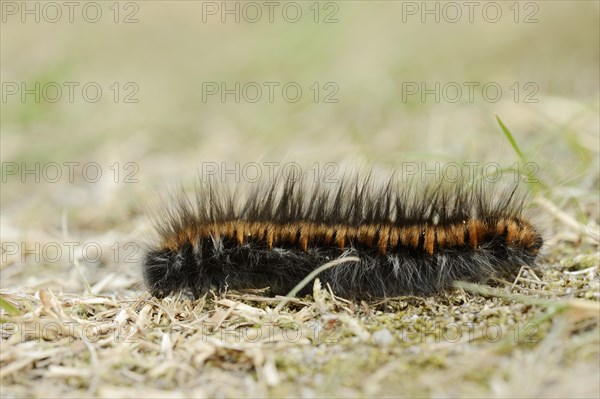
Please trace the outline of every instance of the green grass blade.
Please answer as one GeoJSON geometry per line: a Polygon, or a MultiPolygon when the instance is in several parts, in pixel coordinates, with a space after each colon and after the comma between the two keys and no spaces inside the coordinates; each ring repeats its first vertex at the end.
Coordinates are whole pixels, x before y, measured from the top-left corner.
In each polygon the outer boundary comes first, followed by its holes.
{"type": "Polygon", "coordinates": [[[511,133],[499,117],[500,116],[496,115],[496,118],[503,132],[509,141],[511,145],[519,157],[522,162],[525,162],[525,159],[516,141],[511,133]]]}
{"type": "Polygon", "coordinates": [[[2,309],[9,315],[19,315],[19,310],[9,302],[4,299],[0,297],[0,309],[2,309]]]}

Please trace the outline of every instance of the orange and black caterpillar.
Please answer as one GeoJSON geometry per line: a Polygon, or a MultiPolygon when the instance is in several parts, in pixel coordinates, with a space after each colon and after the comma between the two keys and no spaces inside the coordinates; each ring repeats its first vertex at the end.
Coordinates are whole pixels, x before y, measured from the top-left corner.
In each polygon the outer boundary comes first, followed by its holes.
{"type": "Polygon", "coordinates": [[[286,294],[315,268],[336,258],[354,256],[361,259],[356,263],[344,263],[324,271],[319,277],[323,283],[328,283],[336,294],[351,298],[377,298],[410,294],[423,295],[439,292],[450,287],[455,280],[483,282],[493,278],[515,276],[522,265],[533,266],[543,242],[542,237],[523,213],[524,194],[517,186],[498,188],[491,184],[476,183],[405,185],[391,177],[385,184],[375,184],[370,175],[361,180],[358,176],[343,179],[339,184],[312,183],[280,178],[271,183],[251,184],[232,193],[223,186],[212,183],[201,183],[192,199],[184,195],[172,198],[155,220],[159,241],[145,254],[144,279],[149,290],[156,298],[180,292],[197,298],[212,289],[218,290],[269,287],[272,294],[286,294]]]}

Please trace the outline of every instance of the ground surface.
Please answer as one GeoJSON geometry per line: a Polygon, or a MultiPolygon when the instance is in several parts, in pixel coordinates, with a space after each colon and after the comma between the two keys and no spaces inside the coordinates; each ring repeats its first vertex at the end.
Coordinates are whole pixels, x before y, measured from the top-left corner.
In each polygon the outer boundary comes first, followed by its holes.
{"type": "Polygon", "coordinates": [[[59,21],[52,23],[53,9],[40,9],[40,19],[20,15],[22,2],[2,2],[1,49],[2,80],[1,139],[2,170],[0,295],[1,301],[0,385],[2,397],[128,397],[387,396],[596,397],[600,396],[599,255],[599,10],[597,2],[525,2],[516,10],[512,2],[498,2],[503,17],[495,23],[477,7],[472,24],[464,7],[462,20],[452,24],[450,12],[422,22],[418,2],[319,2],[297,2],[304,13],[298,22],[289,22],[276,12],[273,20],[248,21],[254,13],[221,22],[220,2],[122,2],[98,2],[103,16],[93,24],[76,9],[72,24],[64,7],[59,21]],[[323,175],[350,166],[375,164],[383,172],[395,169],[438,173],[449,163],[479,162],[478,166],[497,165],[506,176],[527,180],[534,193],[527,207],[534,210],[548,244],[536,270],[524,269],[515,281],[496,281],[484,286],[464,285],[440,296],[391,298],[383,302],[350,303],[316,284],[313,296],[288,301],[264,296],[262,292],[231,292],[194,301],[178,298],[152,299],[141,284],[140,269],[144,244],[154,236],[146,210],[172,185],[192,186],[198,170],[214,167],[229,184],[252,177],[245,166],[255,162],[264,176],[271,162],[302,164],[323,175]],[[265,82],[302,88],[302,95],[295,103],[276,90],[271,102],[265,82]],[[233,89],[240,82],[239,98],[209,94],[223,83],[233,89]],[[100,99],[79,90],[89,84],[103,93],[100,99]],[[503,91],[499,98],[478,89],[485,85],[503,91]],[[495,115],[505,123],[517,145],[502,132],[495,115]],[[423,84],[433,95],[408,94],[423,84]],[[472,82],[479,84],[472,100],[467,93],[472,82]],[[255,103],[255,83],[264,90],[255,103]],[[463,95],[456,102],[455,87],[462,87],[463,95]]]}

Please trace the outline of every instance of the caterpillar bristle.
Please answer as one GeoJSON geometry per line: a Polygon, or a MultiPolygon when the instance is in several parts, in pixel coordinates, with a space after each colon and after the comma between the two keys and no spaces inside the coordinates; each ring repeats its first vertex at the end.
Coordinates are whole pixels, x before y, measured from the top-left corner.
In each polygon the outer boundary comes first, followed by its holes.
{"type": "Polygon", "coordinates": [[[285,295],[300,281],[319,266],[339,257],[357,256],[360,262],[342,264],[324,271],[318,278],[331,286],[336,295],[357,299],[434,294],[450,288],[455,281],[485,282],[493,278],[515,276],[523,265],[533,266],[543,242],[541,235],[522,212],[526,193],[516,185],[502,186],[491,184],[462,182],[452,183],[402,184],[394,177],[378,185],[369,173],[363,180],[358,175],[342,178],[338,184],[311,183],[301,179],[279,177],[271,182],[251,184],[231,191],[213,181],[200,183],[192,198],[181,193],[163,205],[155,223],[159,239],[145,254],[144,279],[149,291],[158,298],[182,291],[196,298],[211,290],[262,288],[269,287],[271,294],[285,295]]]}

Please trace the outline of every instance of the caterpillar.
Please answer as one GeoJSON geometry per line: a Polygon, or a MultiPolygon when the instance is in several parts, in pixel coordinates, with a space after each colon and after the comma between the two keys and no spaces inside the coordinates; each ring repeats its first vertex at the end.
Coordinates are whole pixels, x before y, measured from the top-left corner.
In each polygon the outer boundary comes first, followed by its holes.
{"type": "Polygon", "coordinates": [[[271,294],[285,295],[312,271],[331,260],[352,256],[360,258],[358,262],[342,263],[321,273],[319,279],[330,286],[336,295],[356,299],[382,298],[404,295],[430,295],[449,289],[454,281],[486,282],[490,279],[515,276],[523,265],[534,266],[544,239],[523,210],[527,194],[517,185],[497,185],[482,182],[428,183],[423,184],[401,183],[395,175],[378,184],[370,173],[366,176],[347,175],[335,184],[278,177],[269,182],[239,185],[233,190],[214,181],[201,182],[191,197],[182,193],[164,201],[154,220],[159,239],[147,249],[143,269],[144,280],[151,295],[161,298],[177,292],[197,298],[212,290],[223,292],[227,289],[268,288],[271,294]]]}

